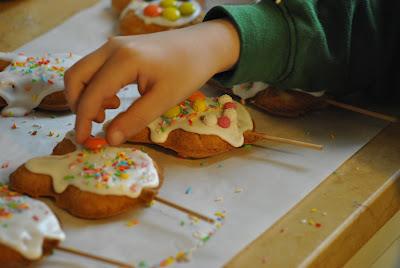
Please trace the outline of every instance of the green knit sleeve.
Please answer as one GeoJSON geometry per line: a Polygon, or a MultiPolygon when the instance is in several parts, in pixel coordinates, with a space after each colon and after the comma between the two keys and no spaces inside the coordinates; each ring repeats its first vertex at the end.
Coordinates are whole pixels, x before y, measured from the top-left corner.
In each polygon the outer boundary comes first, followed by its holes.
{"type": "Polygon", "coordinates": [[[378,65],[379,38],[378,1],[370,0],[303,1],[299,0],[287,1],[283,0],[278,4],[271,0],[265,0],[256,4],[242,5],[224,5],[215,7],[208,12],[205,19],[228,18],[236,27],[240,36],[241,43],[240,58],[232,70],[215,75],[215,79],[229,87],[233,85],[249,81],[262,81],[283,88],[299,88],[304,90],[313,91],[325,90],[335,95],[342,95],[354,89],[363,89],[373,87],[375,82],[378,65]]]}
{"type": "Polygon", "coordinates": [[[224,5],[215,7],[207,13],[205,20],[209,20],[217,18],[229,18],[235,25],[239,33],[241,43],[239,60],[235,67],[231,70],[223,73],[217,74],[215,78],[220,82],[229,87],[242,82],[251,81],[279,81],[284,77],[290,63],[290,28],[287,21],[280,10],[273,1],[265,1],[259,4],[247,5],[224,5]]]}

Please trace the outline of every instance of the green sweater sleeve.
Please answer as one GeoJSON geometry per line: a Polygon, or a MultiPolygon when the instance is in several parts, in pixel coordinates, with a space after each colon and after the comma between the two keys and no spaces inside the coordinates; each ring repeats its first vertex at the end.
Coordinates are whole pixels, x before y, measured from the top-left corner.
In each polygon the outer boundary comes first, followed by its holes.
{"type": "Polygon", "coordinates": [[[215,7],[207,13],[205,20],[220,18],[228,18],[233,22],[239,32],[241,43],[240,57],[236,65],[232,70],[215,75],[215,79],[224,85],[230,87],[236,84],[251,81],[263,81],[281,88],[298,88],[309,91],[326,90],[334,95],[343,95],[349,93],[355,89],[362,90],[374,87],[376,83],[379,41],[378,22],[378,7],[374,0],[346,0],[324,1],[283,0],[279,5],[271,0],[265,0],[256,4],[242,5],[224,5],[215,7]]]}

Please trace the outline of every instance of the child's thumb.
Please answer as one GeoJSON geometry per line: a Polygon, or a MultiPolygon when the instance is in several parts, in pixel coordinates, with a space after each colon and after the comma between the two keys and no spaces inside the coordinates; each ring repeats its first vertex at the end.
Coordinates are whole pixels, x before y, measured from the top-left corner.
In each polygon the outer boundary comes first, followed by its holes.
{"type": "Polygon", "coordinates": [[[116,118],[112,120],[106,131],[106,136],[108,143],[115,146],[124,142],[134,135],[141,131],[150,123],[170,108],[181,100],[176,100],[172,97],[168,95],[168,91],[157,85],[148,91],[131,105],[127,110],[119,114],[116,118]]]}

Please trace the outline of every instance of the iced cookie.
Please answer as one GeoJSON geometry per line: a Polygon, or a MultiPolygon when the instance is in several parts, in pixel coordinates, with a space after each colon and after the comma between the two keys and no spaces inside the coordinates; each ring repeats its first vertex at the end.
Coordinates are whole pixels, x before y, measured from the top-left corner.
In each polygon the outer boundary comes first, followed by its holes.
{"type": "Polygon", "coordinates": [[[6,185],[0,183],[0,267],[25,267],[31,263],[40,260],[42,256],[49,254],[54,247],[58,245],[59,242],[64,240],[65,236],[56,217],[48,207],[42,202],[9,190],[6,185]]]}
{"type": "Polygon", "coordinates": [[[180,156],[192,158],[204,158],[220,154],[240,147],[246,144],[252,144],[261,139],[260,136],[253,132],[254,126],[251,116],[244,106],[233,100],[229,95],[225,95],[215,98],[206,97],[200,92],[196,92],[187,100],[172,108],[163,115],[151,123],[144,130],[130,138],[129,141],[137,143],[153,143],[177,152],[180,156]]]}
{"type": "Polygon", "coordinates": [[[210,85],[217,88],[230,95],[239,97],[243,102],[247,102],[253,104],[257,107],[264,110],[270,114],[288,117],[298,117],[310,111],[320,109],[326,106],[323,97],[324,91],[309,93],[297,89],[289,90],[280,90],[270,86],[262,82],[252,82],[236,85],[231,88],[226,88],[214,81],[209,81],[210,85]]]}
{"type": "Polygon", "coordinates": [[[75,63],[80,57],[71,53],[65,54],[48,54],[41,56],[25,56],[24,54],[0,53],[0,59],[3,63],[3,67],[7,65],[0,73],[0,108],[3,108],[1,112],[2,116],[23,116],[27,114],[37,107],[45,110],[54,111],[64,111],[69,109],[68,105],[63,92],[64,88],[64,72],[75,63]]]}
{"type": "Polygon", "coordinates": [[[10,177],[10,185],[15,191],[27,194],[33,197],[50,197],[54,198],[56,205],[75,216],[88,219],[96,219],[105,218],[119,214],[140,205],[144,205],[150,202],[157,193],[162,184],[162,178],[161,173],[155,162],[146,153],[131,147],[115,147],[107,146],[103,138],[91,138],[85,143],[85,147],[75,144],[73,134],[69,133],[65,139],[56,146],[51,156],[33,158],[17,169],[10,177]]]}
{"type": "MultiPolygon", "coordinates": [[[[181,28],[201,22],[204,15],[203,9],[204,1],[190,0],[192,1],[164,0],[145,1],[141,0],[133,0],[124,8],[120,15],[119,29],[121,34],[126,35],[133,35],[158,32],[173,29],[181,28]]],[[[116,9],[126,1],[112,1],[116,9]]]]}

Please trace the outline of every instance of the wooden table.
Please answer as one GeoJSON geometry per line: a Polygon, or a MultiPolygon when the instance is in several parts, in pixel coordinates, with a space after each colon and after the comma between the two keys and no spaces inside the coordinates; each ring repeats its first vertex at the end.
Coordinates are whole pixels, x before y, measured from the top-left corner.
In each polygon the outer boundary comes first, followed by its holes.
{"type": "MultiPolygon", "coordinates": [[[[315,189],[276,223],[240,252],[225,266],[230,267],[257,267],[261,266],[276,267],[294,267],[299,265],[314,267],[337,267],[342,265],[382,226],[400,209],[400,176],[390,177],[400,169],[400,123],[394,123],[385,128],[372,140],[328,177],[315,189]],[[316,223],[321,223],[320,228],[316,227],[316,223]],[[322,212],[329,211],[328,215],[322,212]]],[[[17,0],[0,2],[0,51],[11,51],[61,23],[76,12],[95,4],[96,0],[17,0]]]]}

